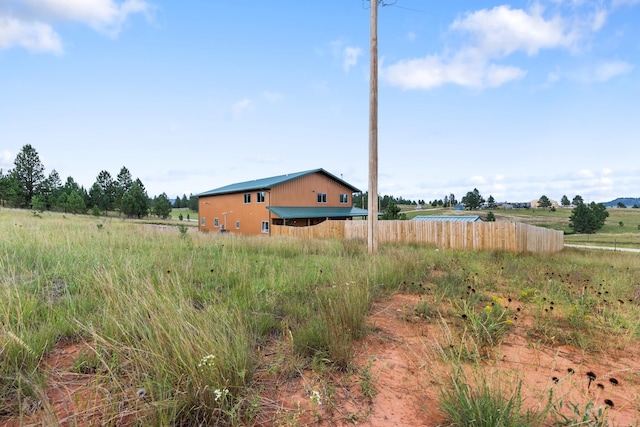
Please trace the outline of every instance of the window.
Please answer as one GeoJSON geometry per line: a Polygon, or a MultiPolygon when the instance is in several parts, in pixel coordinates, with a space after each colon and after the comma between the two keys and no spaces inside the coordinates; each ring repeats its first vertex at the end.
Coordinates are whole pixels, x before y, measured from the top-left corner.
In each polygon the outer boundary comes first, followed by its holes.
{"type": "Polygon", "coordinates": [[[202,217],[201,220],[201,226],[203,226],[203,228],[206,224],[205,217],[202,217]]]}
{"type": "Polygon", "coordinates": [[[214,218],[214,227],[218,227],[219,225],[219,220],[218,218],[214,218]]]}
{"type": "Polygon", "coordinates": [[[240,221],[236,221],[235,226],[236,229],[240,229],[240,221]]]}
{"type": "Polygon", "coordinates": [[[250,204],[251,202],[251,193],[245,193],[244,196],[244,203],[246,204],[250,204]]]}
{"type": "Polygon", "coordinates": [[[345,204],[349,203],[349,199],[348,194],[340,194],[340,202],[341,204],[345,204]]]}
{"type": "Polygon", "coordinates": [[[317,199],[318,203],[327,203],[327,194],[325,193],[317,193],[317,199]]]}
{"type": "Polygon", "coordinates": [[[265,201],[265,192],[263,191],[261,192],[257,192],[256,195],[257,203],[264,203],[265,201]]]}
{"type": "Polygon", "coordinates": [[[269,222],[267,221],[262,221],[262,225],[261,229],[262,233],[269,233],[269,222]]]}

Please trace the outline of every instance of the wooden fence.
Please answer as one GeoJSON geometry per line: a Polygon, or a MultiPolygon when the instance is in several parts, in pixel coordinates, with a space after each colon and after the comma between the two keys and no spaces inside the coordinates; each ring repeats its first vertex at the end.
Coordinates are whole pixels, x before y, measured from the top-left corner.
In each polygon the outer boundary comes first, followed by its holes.
{"type": "MultiPolygon", "coordinates": [[[[391,220],[378,222],[378,240],[381,244],[386,242],[431,244],[439,248],[466,249],[491,251],[498,250],[520,253],[555,253],[561,251],[564,246],[563,232],[521,223],[507,222],[472,222],[391,220]]],[[[336,221],[328,220],[318,225],[307,227],[272,226],[271,236],[291,236],[305,238],[334,238],[367,240],[367,221],[336,221]]]]}

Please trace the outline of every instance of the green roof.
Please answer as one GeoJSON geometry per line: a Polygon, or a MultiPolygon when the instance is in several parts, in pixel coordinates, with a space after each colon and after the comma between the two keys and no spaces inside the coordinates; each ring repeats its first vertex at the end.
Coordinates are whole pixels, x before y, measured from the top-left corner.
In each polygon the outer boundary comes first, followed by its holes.
{"type": "Polygon", "coordinates": [[[233,193],[249,191],[263,190],[267,190],[277,185],[308,175],[316,173],[321,173],[351,189],[352,192],[360,192],[360,190],[339,178],[320,168],[311,170],[259,179],[232,184],[214,189],[198,194],[198,197],[233,193]]]}
{"type": "Polygon", "coordinates": [[[314,218],[336,218],[360,216],[367,216],[368,212],[364,209],[353,207],[285,207],[271,206],[266,208],[283,219],[314,218]]]}

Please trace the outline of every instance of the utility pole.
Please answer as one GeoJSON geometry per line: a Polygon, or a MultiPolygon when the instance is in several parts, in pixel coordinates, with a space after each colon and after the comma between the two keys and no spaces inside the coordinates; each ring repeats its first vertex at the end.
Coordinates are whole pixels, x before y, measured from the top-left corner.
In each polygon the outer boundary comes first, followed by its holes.
{"type": "Polygon", "coordinates": [[[378,61],[377,30],[378,0],[370,0],[371,7],[370,26],[370,90],[369,133],[369,160],[368,203],[368,222],[367,226],[368,234],[368,250],[369,254],[376,254],[378,250],[378,182],[378,83],[378,61]]]}

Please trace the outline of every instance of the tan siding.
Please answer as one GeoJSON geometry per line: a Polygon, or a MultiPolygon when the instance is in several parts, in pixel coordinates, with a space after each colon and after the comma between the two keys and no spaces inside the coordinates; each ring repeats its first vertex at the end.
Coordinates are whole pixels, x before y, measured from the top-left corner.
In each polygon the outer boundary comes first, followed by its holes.
{"type": "Polygon", "coordinates": [[[318,207],[325,206],[329,207],[352,206],[352,194],[349,188],[331,179],[325,175],[320,173],[315,173],[275,186],[271,191],[271,206],[277,206],[306,207],[318,207]],[[317,196],[319,192],[327,194],[327,203],[318,203],[317,196]],[[348,194],[349,199],[347,204],[341,204],[339,198],[340,194],[348,194]]]}
{"type": "Polygon", "coordinates": [[[262,234],[261,229],[262,221],[270,221],[269,212],[266,208],[268,202],[262,203],[257,203],[256,192],[251,192],[251,204],[244,204],[244,193],[228,194],[224,195],[206,196],[199,198],[199,212],[200,220],[204,216],[206,220],[205,227],[202,227],[200,221],[200,230],[205,231],[216,232],[220,230],[220,226],[224,225],[226,215],[226,228],[228,232],[244,234],[262,234]],[[219,226],[214,228],[214,218],[219,218],[219,226]],[[236,221],[240,221],[240,229],[236,229],[236,221]]]}
{"type": "MultiPolygon", "coordinates": [[[[381,243],[389,242],[402,243],[417,243],[430,244],[440,248],[483,250],[489,251],[498,250],[519,253],[556,253],[564,248],[563,232],[519,223],[497,222],[477,222],[473,223],[438,221],[379,221],[378,226],[378,236],[381,243]]],[[[367,240],[367,221],[326,221],[316,226],[303,228],[279,226],[272,226],[272,236],[292,236],[308,238],[339,238],[367,240]]]]}

